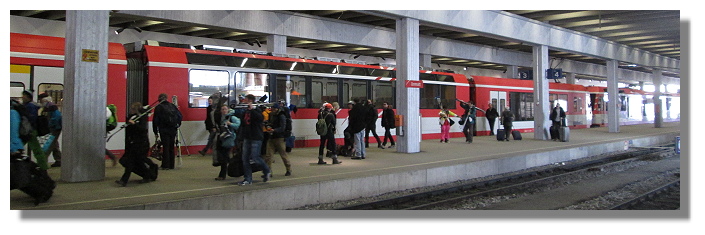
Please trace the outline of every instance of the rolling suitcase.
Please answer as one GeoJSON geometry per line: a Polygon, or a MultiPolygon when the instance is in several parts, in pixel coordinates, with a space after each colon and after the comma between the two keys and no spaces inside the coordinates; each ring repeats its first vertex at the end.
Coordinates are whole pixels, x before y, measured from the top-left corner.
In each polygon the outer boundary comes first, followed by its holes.
{"type": "Polygon", "coordinates": [[[521,133],[517,130],[513,130],[511,133],[514,140],[522,140],[522,138],[521,133]]]}
{"type": "Polygon", "coordinates": [[[496,137],[498,141],[504,141],[505,137],[504,129],[497,129],[496,137]]]}
{"type": "Polygon", "coordinates": [[[561,142],[568,142],[569,140],[570,131],[569,127],[565,126],[560,126],[562,127],[558,127],[559,138],[561,142]]]}
{"type": "MultiPolygon", "coordinates": [[[[25,169],[16,169],[15,174],[26,174],[21,180],[15,182],[14,186],[19,188],[23,192],[34,198],[34,205],[48,201],[53,194],[53,189],[55,189],[56,185],[55,181],[48,175],[46,170],[40,169],[38,165],[27,158],[19,159],[13,165],[24,168],[25,169]],[[20,164],[14,165],[20,162],[20,164]]],[[[11,181],[11,189],[13,187],[11,181]]]]}

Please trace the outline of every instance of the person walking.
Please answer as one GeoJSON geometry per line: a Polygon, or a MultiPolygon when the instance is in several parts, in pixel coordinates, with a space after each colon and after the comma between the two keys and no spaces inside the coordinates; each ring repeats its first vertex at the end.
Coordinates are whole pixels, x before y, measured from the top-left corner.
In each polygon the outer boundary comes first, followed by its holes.
{"type": "Polygon", "coordinates": [[[274,151],[278,152],[285,166],[286,170],[285,176],[291,176],[291,164],[289,160],[285,145],[285,139],[291,135],[291,130],[287,131],[287,116],[282,108],[277,102],[271,108],[271,112],[269,115],[269,125],[267,128],[267,133],[264,135],[269,135],[265,159],[264,159],[270,170],[272,169],[273,157],[274,151]]]}
{"type": "MultiPolygon", "coordinates": [[[[138,119],[137,118],[140,114],[146,111],[140,102],[136,102],[132,104],[131,103],[129,115],[127,118],[127,125],[125,128],[125,152],[118,162],[125,168],[124,172],[121,178],[115,182],[122,187],[126,186],[132,173],[141,173],[143,179],[139,183],[146,183],[156,180],[156,175],[150,174],[151,170],[144,164],[147,159],[150,146],[148,135],[148,115],[144,115],[138,119]]],[[[156,168],[156,164],[152,167],[156,168]]]]}
{"type": "MultiPolygon", "coordinates": [[[[41,169],[45,170],[49,168],[47,157],[42,149],[37,139],[38,135],[38,128],[39,112],[40,106],[33,102],[33,94],[28,91],[22,91],[22,102],[25,109],[27,113],[27,117],[32,125],[33,129],[29,141],[26,142],[28,148],[26,152],[30,157],[33,153],[36,160],[41,169]]],[[[48,124],[48,120],[46,123],[48,124]]]]}
{"type": "Polygon", "coordinates": [[[479,110],[484,112],[484,110],[477,108],[472,101],[466,102],[459,100],[460,106],[464,109],[464,113],[461,118],[464,125],[463,128],[463,133],[466,138],[466,143],[473,143],[474,127],[476,119],[476,111],[479,110]]]}
{"type": "Polygon", "coordinates": [[[364,131],[367,124],[367,111],[358,98],[353,99],[354,104],[353,108],[350,110],[349,121],[350,132],[353,133],[354,139],[355,153],[355,157],[351,158],[357,160],[366,159],[366,152],[364,146],[364,131]]]}
{"type": "Polygon", "coordinates": [[[219,107],[215,101],[221,99],[212,95],[208,100],[208,106],[206,109],[206,118],[204,122],[206,130],[209,132],[209,135],[207,143],[202,150],[198,151],[202,156],[206,155],[209,149],[213,148],[213,143],[218,133],[217,129],[218,125],[217,125],[220,121],[221,115],[219,107]]]}
{"type": "Polygon", "coordinates": [[[489,108],[486,111],[485,115],[489,123],[490,129],[490,135],[495,135],[494,131],[494,127],[496,119],[499,115],[498,111],[497,110],[492,103],[490,103],[488,104],[489,108]]]}
{"type": "Polygon", "coordinates": [[[217,119],[221,120],[220,124],[215,127],[218,129],[217,133],[221,133],[214,140],[215,144],[215,152],[217,155],[218,162],[220,163],[220,171],[218,176],[214,179],[218,181],[225,180],[227,174],[228,164],[230,161],[230,154],[233,147],[235,147],[236,142],[236,130],[240,127],[241,123],[240,119],[235,116],[235,111],[229,108],[227,104],[222,104],[218,112],[222,114],[222,117],[217,119]]]}
{"type": "Polygon", "coordinates": [[[252,184],[252,169],[250,163],[251,160],[263,168],[263,182],[267,182],[271,177],[270,169],[260,156],[263,137],[263,124],[264,118],[262,112],[259,108],[255,108],[254,104],[255,98],[253,94],[248,94],[245,98],[245,102],[247,103],[248,107],[241,121],[241,126],[238,134],[243,136],[243,140],[242,159],[244,171],[244,180],[238,184],[243,186],[252,184]]]}
{"type": "Polygon", "coordinates": [[[368,148],[369,146],[369,135],[371,131],[374,137],[377,141],[378,147],[379,148],[383,149],[382,145],[382,142],[380,138],[376,132],[376,122],[378,118],[379,113],[378,113],[371,100],[367,100],[364,106],[368,109],[367,114],[367,124],[365,130],[365,147],[368,148]]]}
{"type": "Polygon", "coordinates": [[[439,123],[441,126],[441,136],[440,141],[441,143],[445,141],[445,143],[448,143],[450,136],[450,127],[452,126],[451,122],[453,122],[450,118],[450,116],[454,116],[458,117],[459,116],[446,108],[448,107],[442,107],[442,109],[439,113],[439,123]]]}
{"type": "Polygon", "coordinates": [[[394,128],[395,128],[395,115],[394,111],[390,105],[386,102],[384,102],[383,105],[383,111],[382,115],[381,124],[385,129],[384,140],[382,144],[383,149],[386,145],[388,140],[389,140],[391,145],[390,144],[389,148],[394,148],[395,146],[395,142],[390,130],[394,128]]]}
{"type": "Polygon", "coordinates": [[[49,145],[48,149],[44,151],[44,155],[48,158],[50,154],[54,157],[55,162],[50,167],[60,167],[62,154],[60,148],[58,139],[61,133],[62,127],[62,117],[61,113],[58,109],[58,106],[54,104],[52,99],[47,93],[43,93],[39,95],[42,111],[44,118],[48,119],[48,128],[51,135],[49,139],[48,138],[49,143],[44,143],[49,145]]]}
{"type": "Polygon", "coordinates": [[[556,105],[552,110],[550,114],[549,118],[552,122],[551,130],[550,132],[552,140],[557,141],[560,137],[558,131],[561,126],[563,126],[562,123],[564,120],[566,116],[565,112],[558,102],[556,102],[556,105]]]}
{"type": "Polygon", "coordinates": [[[337,157],[335,138],[334,136],[336,132],[336,115],[333,109],[333,104],[326,103],[323,108],[325,108],[319,112],[318,119],[324,119],[327,129],[325,135],[320,135],[320,140],[318,160],[319,165],[327,164],[327,162],[323,161],[324,153],[324,149],[327,147],[329,153],[330,153],[333,160],[333,164],[341,164],[337,157]]]}
{"type": "Polygon", "coordinates": [[[504,135],[505,135],[504,139],[505,141],[509,141],[509,136],[511,135],[512,127],[512,123],[514,118],[514,114],[510,111],[510,107],[508,106],[507,105],[501,115],[501,121],[504,127],[504,135]]]}
{"type": "Polygon", "coordinates": [[[21,115],[18,109],[23,108],[21,104],[13,99],[9,99],[11,100],[10,107],[10,152],[11,156],[14,155],[23,153],[24,149],[24,143],[20,137],[21,115]]]}
{"type": "Polygon", "coordinates": [[[167,94],[163,93],[158,96],[159,103],[154,110],[153,127],[153,132],[158,139],[160,139],[163,146],[161,169],[164,170],[169,170],[174,169],[175,157],[175,151],[174,153],[176,135],[181,123],[182,117],[181,113],[175,105],[167,101],[167,94]]]}

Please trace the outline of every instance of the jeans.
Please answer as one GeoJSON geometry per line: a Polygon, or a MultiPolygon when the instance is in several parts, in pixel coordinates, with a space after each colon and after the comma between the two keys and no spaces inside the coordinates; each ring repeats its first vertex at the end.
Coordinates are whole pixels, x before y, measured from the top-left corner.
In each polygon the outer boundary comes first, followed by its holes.
{"type": "Polygon", "coordinates": [[[356,153],[355,154],[356,157],[365,157],[366,153],[364,145],[364,128],[363,130],[359,132],[354,134],[354,144],[356,153]]]}
{"type": "Polygon", "coordinates": [[[371,128],[366,128],[365,131],[365,143],[367,147],[369,144],[369,135],[371,131],[373,135],[373,136],[377,141],[378,146],[379,145],[381,144],[381,140],[377,133],[376,132],[376,126],[372,125],[371,128]]]}
{"type": "Polygon", "coordinates": [[[262,145],[262,140],[256,140],[244,139],[243,144],[243,150],[242,157],[244,172],[244,180],[252,183],[252,170],[250,164],[250,160],[253,160],[257,164],[262,166],[264,175],[270,173],[270,169],[261,157],[260,158],[262,145]]]}

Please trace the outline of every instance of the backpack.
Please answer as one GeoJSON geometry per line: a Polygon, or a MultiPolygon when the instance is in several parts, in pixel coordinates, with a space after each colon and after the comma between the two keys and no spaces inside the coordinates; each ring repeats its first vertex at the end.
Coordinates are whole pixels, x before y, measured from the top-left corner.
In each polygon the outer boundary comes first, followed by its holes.
{"type": "Polygon", "coordinates": [[[21,122],[20,120],[19,136],[23,143],[27,143],[30,139],[32,135],[32,133],[34,129],[30,121],[29,122],[28,114],[25,108],[22,104],[17,103],[13,103],[13,104],[12,108],[16,110],[20,115],[21,122]]]}
{"type": "Polygon", "coordinates": [[[167,103],[162,106],[164,109],[159,121],[161,121],[163,126],[170,127],[178,128],[181,124],[182,119],[182,115],[175,105],[171,103],[167,103]]]}
{"type": "Polygon", "coordinates": [[[284,115],[286,119],[286,124],[284,132],[284,137],[288,137],[291,136],[292,132],[292,119],[288,112],[289,111],[284,111],[284,115]]]}
{"type": "Polygon", "coordinates": [[[117,110],[116,106],[114,104],[110,104],[106,107],[110,110],[111,113],[110,117],[106,120],[107,131],[111,131],[115,129],[117,126],[117,113],[116,115],[117,110]]]}
{"type": "Polygon", "coordinates": [[[331,115],[327,112],[322,112],[316,124],[316,132],[317,134],[322,136],[327,134],[328,130],[329,129],[325,119],[328,115],[331,115]]]}

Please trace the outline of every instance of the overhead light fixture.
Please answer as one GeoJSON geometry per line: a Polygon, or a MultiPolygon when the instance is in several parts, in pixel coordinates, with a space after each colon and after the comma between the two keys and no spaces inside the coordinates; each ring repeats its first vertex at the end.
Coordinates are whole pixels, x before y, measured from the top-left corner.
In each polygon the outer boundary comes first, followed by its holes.
{"type": "Polygon", "coordinates": [[[637,65],[635,64],[628,64],[627,67],[637,67],[637,65]]]}
{"type": "Polygon", "coordinates": [[[463,70],[467,70],[467,67],[464,67],[463,70]]]}
{"type": "Polygon", "coordinates": [[[134,26],[134,29],[140,33],[142,33],[143,30],[140,28],[136,26],[134,26]]]}
{"type": "Polygon", "coordinates": [[[244,58],[244,59],[241,64],[240,67],[244,67],[245,63],[247,62],[248,58],[244,58]]]}
{"type": "Polygon", "coordinates": [[[387,60],[383,57],[378,57],[380,58],[384,61],[385,61],[387,60]]]}
{"type": "Polygon", "coordinates": [[[291,70],[292,72],[297,64],[297,62],[294,62],[290,68],[290,72],[291,70]]]}
{"type": "Polygon", "coordinates": [[[116,35],[121,33],[122,32],[127,28],[125,27],[121,27],[123,28],[120,28],[114,31],[114,32],[116,35]]]}
{"type": "Polygon", "coordinates": [[[136,23],[134,20],[133,22],[128,25],[129,26],[124,26],[114,31],[115,34],[119,34],[123,32],[126,29],[131,28],[135,30],[140,33],[142,33],[143,30],[134,24],[136,23]]]}
{"type": "Polygon", "coordinates": [[[255,39],[255,43],[259,46],[257,47],[262,47],[260,41],[257,39],[255,39]]]}
{"type": "Polygon", "coordinates": [[[354,58],[352,59],[356,59],[360,57],[362,55],[358,54],[352,57],[354,58]]]}

